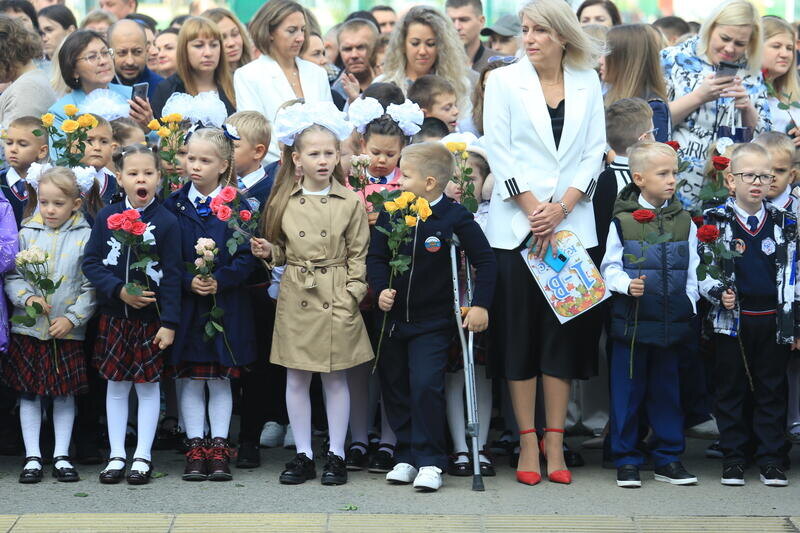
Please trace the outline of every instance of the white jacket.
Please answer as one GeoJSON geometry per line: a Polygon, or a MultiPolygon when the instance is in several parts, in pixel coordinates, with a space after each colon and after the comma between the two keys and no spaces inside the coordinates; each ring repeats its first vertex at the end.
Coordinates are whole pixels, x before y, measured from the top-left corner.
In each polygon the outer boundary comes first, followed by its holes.
{"type": "Polygon", "coordinates": [[[556,148],[549,114],[538,76],[531,62],[524,57],[519,62],[493,71],[486,86],[484,106],[484,145],[488,154],[488,161],[496,180],[492,195],[486,233],[491,246],[500,249],[514,249],[523,243],[530,230],[528,219],[513,197],[529,190],[539,201],[559,201],[571,186],[586,194],[556,230],[568,229],[576,234],[586,249],[598,245],[591,199],[601,167],[606,144],[603,100],[598,76],[594,70],[576,70],[564,67],[565,113],[563,130],[558,148],[556,148]]]}
{"type": "MultiPolygon", "coordinates": [[[[297,98],[290,84],[277,62],[268,56],[262,54],[259,58],[237,69],[234,74],[234,87],[237,105],[237,111],[254,110],[263,114],[272,125],[279,108],[284,102],[297,98]]],[[[331,91],[326,71],[316,64],[296,58],[305,102],[332,101],[331,91]]],[[[273,135],[268,152],[263,165],[279,160],[280,156],[277,140],[273,135]]]]}

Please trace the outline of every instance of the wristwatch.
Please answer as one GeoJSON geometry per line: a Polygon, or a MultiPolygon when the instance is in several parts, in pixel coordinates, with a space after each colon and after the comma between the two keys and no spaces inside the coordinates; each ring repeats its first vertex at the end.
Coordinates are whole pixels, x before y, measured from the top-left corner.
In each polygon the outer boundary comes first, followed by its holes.
{"type": "Polygon", "coordinates": [[[567,206],[563,201],[559,201],[558,204],[562,209],[564,217],[566,219],[570,212],[567,206]]]}

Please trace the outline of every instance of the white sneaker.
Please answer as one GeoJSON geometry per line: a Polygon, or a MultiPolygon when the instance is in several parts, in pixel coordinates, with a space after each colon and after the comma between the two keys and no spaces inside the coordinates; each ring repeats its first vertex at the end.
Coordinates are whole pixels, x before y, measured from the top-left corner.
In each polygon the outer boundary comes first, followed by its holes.
{"type": "Polygon", "coordinates": [[[296,446],[291,425],[289,423],[286,427],[286,431],[283,440],[283,447],[286,449],[296,449],[296,446]]]}
{"type": "Polygon", "coordinates": [[[719,430],[715,419],[713,417],[703,422],[685,430],[685,436],[701,439],[711,440],[715,440],[719,438],[719,430]]]}
{"type": "Polygon", "coordinates": [[[437,491],[442,485],[442,478],[441,476],[442,470],[434,466],[426,466],[420,468],[413,484],[414,488],[419,489],[425,492],[430,492],[437,491]]]}
{"type": "Polygon", "coordinates": [[[260,445],[267,448],[280,446],[284,442],[284,438],[286,431],[282,425],[274,421],[268,421],[263,428],[260,437],[260,445]]]}
{"type": "Polygon", "coordinates": [[[418,469],[407,463],[397,463],[391,471],[387,473],[386,478],[387,481],[394,484],[408,484],[415,480],[418,474],[418,469]]]}

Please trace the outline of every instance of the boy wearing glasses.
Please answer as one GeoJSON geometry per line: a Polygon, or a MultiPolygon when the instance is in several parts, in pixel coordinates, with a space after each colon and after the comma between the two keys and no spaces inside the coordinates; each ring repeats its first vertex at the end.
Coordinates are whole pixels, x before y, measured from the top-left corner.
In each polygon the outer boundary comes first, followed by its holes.
{"type": "Polygon", "coordinates": [[[720,240],[725,248],[738,251],[741,255],[729,260],[714,259],[714,265],[722,270],[725,283],[708,276],[700,282],[700,292],[713,306],[711,314],[716,352],[716,406],[723,460],[721,484],[731,486],[744,486],[744,471],[751,456],[760,469],[760,479],[766,486],[785,486],[789,484],[782,466],[782,448],[785,442],[784,429],[786,414],[786,372],[790,351],[799,348],[800,314],[796,264],[797,222],[794,214],[766,201],[770,186],[775,180],[768,151],[761,144],[739,144],[733,151],[729,170],[726,176],[727,187],[736,195],[723,205],[704,211],[705,221],[719,228],[720,240]]]}

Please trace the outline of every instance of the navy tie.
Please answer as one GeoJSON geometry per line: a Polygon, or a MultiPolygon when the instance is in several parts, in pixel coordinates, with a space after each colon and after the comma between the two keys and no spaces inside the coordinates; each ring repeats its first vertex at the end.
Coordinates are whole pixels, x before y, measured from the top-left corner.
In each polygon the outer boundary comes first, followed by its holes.
{"type": "Polygon", "coordinates": [[[202,199],[199,196],[195,201],[196,210],[199,216],[205,218],[211,214],[211,210],[210,206],[211,198],[209,197],[202,199]]]}
{"type": "Polygon", "coordinates": [[[13,186],[16,192],[19,197],[23,198],[27,197],[27,194],[26,183],[24,180],[20,179],[13,186]]]}
{"type": "Polygon", "coordinates": [[[387,178],[385,177],[375,177],[369,176],[368,180],[370,184],[386,184],[387,182],[387,178]]]}
{"type": "Polygon", "coordinates": [[[246,190],[246,187],[244,182],[241,178],[237,178],[237,185],[240,190],[246,190]]]}
{"type": "Polygon", "coordinates": [[[747,224],[749,227],[751,232],[756,232],[757,229],[759,225],[759,222],[758,217],[752,215],[747,217],[747,224]]]}

